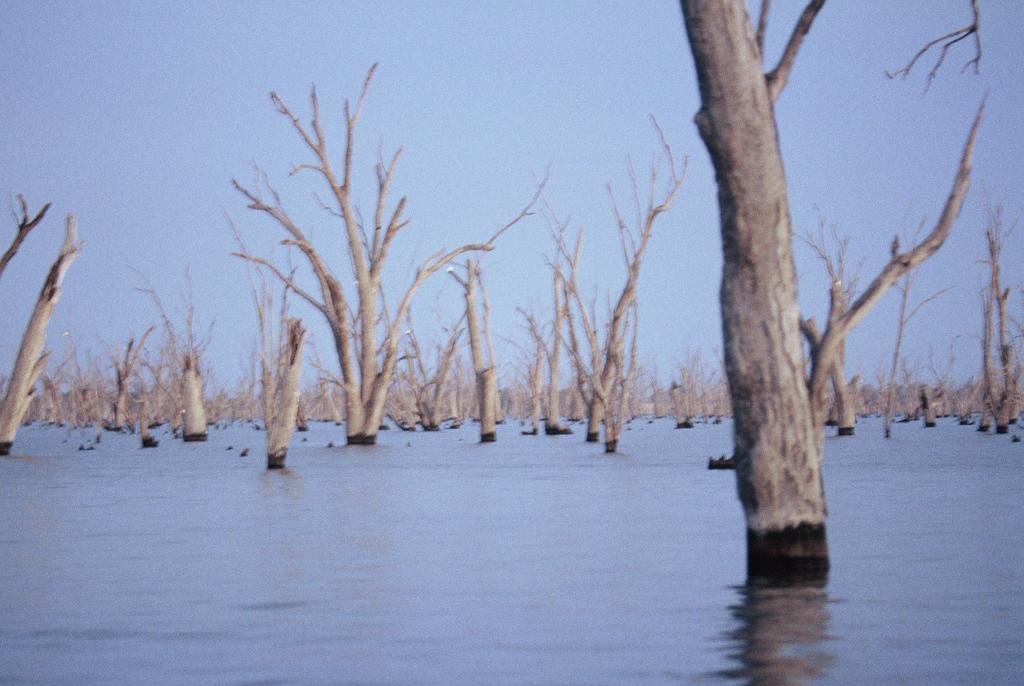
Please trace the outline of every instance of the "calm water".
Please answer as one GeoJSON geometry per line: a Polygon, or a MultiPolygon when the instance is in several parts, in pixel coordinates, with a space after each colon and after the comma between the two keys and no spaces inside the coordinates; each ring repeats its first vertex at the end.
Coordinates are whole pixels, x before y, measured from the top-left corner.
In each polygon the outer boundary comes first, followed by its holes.
{"type": "Polygon", "coordinates": [[[607,457],[579,437],[522,437],[514,424],[499,427],[499,444],[476,445],[473,427],[433,434],[382,433],[375,448],[326,448],[344,437],[334,425],[314,425],[308,434],[296,434],[285,474],[263,471],[262,435],[245,426],[212,432],[209,444],[182,444],[165,437],[158,450],[137,450],[137,437],[106,434],[96,451],[78,452],[88,434],[30,426],[19,433],[14,452],[32,456],[0,460],[0,683],[295,684],[728,684],[892,684],[1020,683],[1024,668],[1024,444],[945,423],[932,430],[897,424],[894,439],[884,442],[878,421],[862,420],[855,438],[827,438],[826,478],[833,571],[825,587],[762,588],[745,585],[743,527],[731,472],[708,472],[706,458],[730,451],[729,424],[676,431],[669,420],[633,422],[619,456],[607,457]]]}

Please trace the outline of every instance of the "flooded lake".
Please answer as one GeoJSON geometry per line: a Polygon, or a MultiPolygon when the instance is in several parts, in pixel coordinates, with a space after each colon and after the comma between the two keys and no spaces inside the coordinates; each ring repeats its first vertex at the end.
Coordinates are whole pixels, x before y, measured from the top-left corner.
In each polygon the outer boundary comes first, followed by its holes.
{"type": "Polygon", "coordinates": [[[94,451],[78,451],[90,433],[34,426],[19,431],[12,458],[0,458],[0,684],[802,684],[1018,684],[1024,671],[1024,445],[943,419],[935,430],[901,423],[886,442],[879,419],[861,420],[855,438],[827,438],[825,471],[833,572],[825,586],[761,587],[746,585],[743,522],[731,471],[707,471],[707,457],[732,451],[729,423],[674,431],[674,421],[635,420],[621,438],[622,454],[607,457],[597,445],[582,443],[583,426],[567,437],[521,436],[515,423],[500,426],[498,444],[478,445],[474,426],[432,434],[382,431],[378,447],[325,447],[344,440],[343,428],[321,423],[294,437],[285,472],[266,472],[262,434],[245,425],[211,432],[208,444],[183,444],[158,431],[159,449],[140,450],[137,436],[106,434],[94,451]]]}

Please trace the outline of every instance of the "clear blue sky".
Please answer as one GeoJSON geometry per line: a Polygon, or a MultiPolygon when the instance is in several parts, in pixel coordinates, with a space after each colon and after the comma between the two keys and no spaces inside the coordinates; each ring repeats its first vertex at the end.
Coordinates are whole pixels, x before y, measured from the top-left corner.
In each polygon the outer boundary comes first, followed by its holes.
{"type": "MultiPolygon", "coordinates": [[[[690,156],[689,177],[672,210],[659,222],[641,278],[641,355],[666,374],[689,346],[713,356],[721,337],[717,298],[721,264],[713,174],[692,122],[699,96],[677,2],[146,2],[130,3],[6,2],[0,24],[0,193],[23,193],[34,207],[52,200],[52,214],[30,239],[0,282],[0,367],[9,370],[28,312],[62,234],[62,214],[76,213],[85,249],[65,280],[65,293],[50,328],[51,347],[61,353],[60,333],[69,329],[80,347],[98,353],[157,321],[132,268],[147,274],[168,305],[180,304],[184,270],[191,267],[200,323],[215,326],[207,360],[220,380],[234,380],[252,343],[255,326],[242,264],[227,254],[235,248],[224,214],[231,215],[255,250],[269,254],[281,232],[245,207],[229,180],[250,181],[255,160],[338,266],[344,268],[339,229],[316,208],[314,177],[287,177],[292,164],[308,160],[306,149],[266,97],[275,89],[302,115],[308,114],[308,88],[315,82],[335,149],[341,150],[341,101],[355,95],[369,65],[381,63],[357,136],[356,165],[361,168],[360,204],[372,213],[371,171],[377,148],[405,147],[394,190],[409,197],[409,225],[385,275],[393,285],[407,282],[414,262],[441,247],[480,239],[515,214],[532,192],[534,177],[550,165],[549,199],[558,213],[586,226],[584,282],[601,293],[619,288],[623,274],[604,185],[609,181],[625,193],[627,155],[641,168],[658,149],[647,115],[657,116],[678,156],[690,156]]],[[[1023,212],[1024,43],[1024,4],[982,1],[984,53],[980,77],[959,73],[969,46],[953,53],[926,97],[923,70],[906,82],[887,81],[882,72],[902,65],[924,41],[968,22],[967,0],[829,3],[815,24],[777,109],[796,230],[813,228],[820,212],[852,238],[854,260],[863,260],[862,282],[878,271],[900,226],[936,216],[946,195],[972,114],[988,90],[988,114],[979,140],[971,195],[949,242],[920,272],[917,296],[951,285],[956,288],[920,314],[908,331],[907,351],[924,366],[931,345],[941,360],[956,335],[960,374],[976,373],[982,270],[983,189],[1004,200],[1011,218],[1023,212]]],[[[550,308],[549,230],[539,215],[522,223],[485,260],[497,335],[525,340],[514,307],[550,308]]],[[[850,338],[849,366],[870,378],[892,344],[896,297],[891,293],[850,338]]],[[[436,311],[446,318],[460,306],[457,288],[440,274],[416,299],[422,338],[430,338],[436,311]]],[[[803,313],[824,316],[826,283],[821,268],[804,247],[796,247],[803,313]]],[[[803,2],[778,1],[769,30],[769,52],[775,58],[803,2]]],[[[1007,283],[1022,283],[1021,242],[1016,236],[1006,251],[1007,283]]],[[[328,363],[329,344],[315,312],[297,304],[328,363]]],[[[5,214],[4,248],[14,230],[5,214]]]]}

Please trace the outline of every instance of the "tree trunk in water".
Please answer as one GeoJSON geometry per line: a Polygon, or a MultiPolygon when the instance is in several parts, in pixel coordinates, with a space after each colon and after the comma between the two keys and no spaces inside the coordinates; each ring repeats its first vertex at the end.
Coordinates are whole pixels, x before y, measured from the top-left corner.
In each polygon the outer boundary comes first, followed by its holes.
{"type": "Polygon", "coordinates": [[[183,429],[183,441],[188,442],[201,442],[207,440],[207,428],[206,415],[203,400],[202,380],[198,368],[199,364],[198,355],[191,353],[185,356],[183,372],[183,380],[185,409],[183,429]]]}
{"type": "Polygon", "coordinates": [[[920,401],[924,416],[923,421],[924,428],[934,428],[936,425],[936,411],[935,404],[931,389],[926,386],[922,386],[920,392],[920,401]]]}
{"type": "MultiPolygon", "coordinates": [[[[856,400],[860,378],[855,376],[847,385],[839,376],[840,383],[834,383],[833,388],[835,392],[837,427],[839,436],[854,436],[856,420],[856,400]]],[[[836,376],[842,373],[836,370],[836,376]]]]}
{"type": "Polygon", "coordinates": [[[604,419],[604,405],[602,401],[595,397],[592,401],[588,414],[588,424],[587,429],[586,442],[598,442],[600,435],[600,428],[604,419]]]}
{"type": "Polygon", "coordinates": [[[746,516],[749,575],[825,574],[828,568],[823,484],[821,472],[822,432],[816,420],[806,380],[797,306],[788,198],[773,109],[757,45],[743,0],[682,0],[683,10],[703,103],[695,119],[716,171],[724,256],[721,292],[725,360],[733,408],[736,471],[739,496],[746,516]]]}
{"type": "Polygon", "coordinates": [[[148,408],[146,399],[144,396],[140,401],[139,407],[138,420],[141,445],[141,448],[153,448],[158,446],[158,441],[150,435],[148,423],[149,422],[148,413],[148,408]]]}
{"type": "Polygon", "coordinates": [[[300,383],[303,347],[307,333],[298,319],[292,319],[287,322],[288,336],[287,341],[283,341],[272,389],[264,389],[265,393],[272,392],[271,415],[265,418],[266,430],[267,469],[284,469],[288,446],[293,432],[297,424],[300,396],[300,383]]]}
{"type": "Polygon", "coordinates": [[[561,332],[568,308],[568,302],[562,302],[562,278],[556,269],[553,278],[554,307],[553,330],[553,335],[549,359],[548,398],[547,417],[545,423],[545,434],[550,435],[562,435],[572,433],[567,427],[563,427],[560,422],[560,404],[559,371],[561,340],[561,332]]]}
{"type": "Polygon", "coordinates": [[[480,401],[480,442],[496,442],[496,412],[498,396],[497,377],[495,368],[491,366],[484,369],[477,374],[477,390],[480,401]]]}
{"type": "Polygon", "coordinates": [[[128,379],[122,379],[118,374],[117,385],[117,394],[114,406],[114,416],[112,426],[113,429],[120,430],[128,425],[127,415],[128,393],[128,379]]]}
{"type": "Polygon", "coordinates": [[[77,242],[76,224],[73,216],[68,215],[64,242],[58,255],[48,272],[20,344],[4,397],[0,402],[0,456],[9,454],[18,429],[31,401],[36,382],[48,358],[48,353],[43,353],[47,326],[60,297],[63,278],[80,251],[80,246],[77,242]]]}

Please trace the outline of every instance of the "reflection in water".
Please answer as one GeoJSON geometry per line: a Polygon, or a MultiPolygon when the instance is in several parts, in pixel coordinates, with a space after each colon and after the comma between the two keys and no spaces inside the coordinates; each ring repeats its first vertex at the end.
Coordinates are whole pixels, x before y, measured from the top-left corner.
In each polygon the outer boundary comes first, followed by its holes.
{"type": "Polygon", "coordinates": [[[260,473],[258,492],[265,498],[281,493],[290,501],[298,501],[302,494],[302,482],[298,473],[286,467],[281,469],[265,470],[260,473]]]}
{"type": "Polygon", "coordinates": [[[824,674],[834,658],[825,648],[829,618],[824,580],[782,582],[750,579],[745,586],[736,587],[741,602],[729,608],[739,626],[725,634],[731,658],[740,664],[736,667],[720,673],[731,679],[744,679],[749,685],[766,686],[804,684],[824,674]]]}

